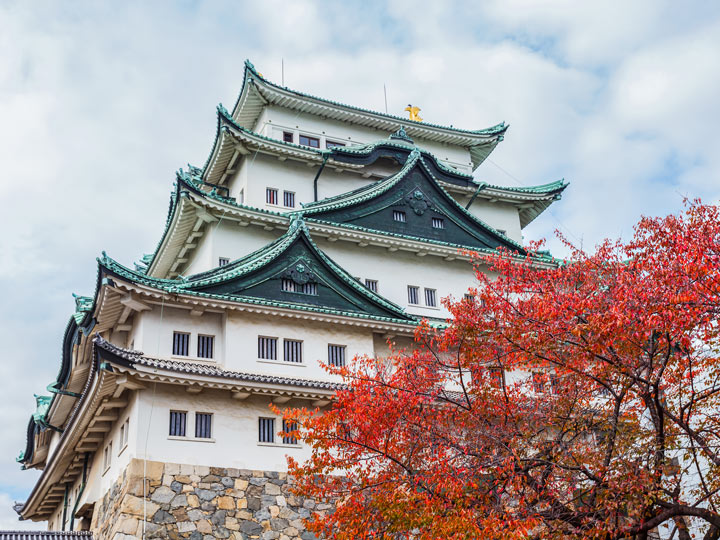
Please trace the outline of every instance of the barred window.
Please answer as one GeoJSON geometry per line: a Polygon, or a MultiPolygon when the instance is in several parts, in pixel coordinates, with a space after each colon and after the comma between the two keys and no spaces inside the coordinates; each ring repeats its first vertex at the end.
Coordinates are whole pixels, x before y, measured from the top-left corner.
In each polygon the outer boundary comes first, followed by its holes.
{"type": "Polygon", "coordinates": [[[427,306],[431,307],[435,307],[437,306],[436,297],[436,291],[435,289],[431,289],[425,288],[425,302],[427,306]]]}
{"type": "Polygon", "coordinates": [[[283,444],[298,444],[298,441],[296,437],[292,435],[293,431],[297,430],[299,424],[295,421],[290,421],[283,419],[282,423],[283,427],[283,444]]]}
{"type": "Polygon", "coordinates": [[[326,148],[329,149],[336,147],[344,147],[345,143],[334,141],[326,140],[326,148]]]}
{"type": "Polygon", "coordinates": [[[195,413],[195,438],[206,438],[208,439],[212,437],[212,413],[195,413]]]}
{"type": "Polygon", "coordinates": [[[172,354],[175,356],[188,356],[189,352],[189,340],[190,334],[182,332],[174,332],[173,339],[173,349],[172,354]]]}
{"type": "Polygon", "coordinates": [[[298,363],[302,363],[302,341],[285,339],[284,342],[284,361],[289,362],[298,363]]]}
{"type": "Polygon", "coordinates": [[[278,339],[273,337],[264,337],[260,336],[258,339],[258,358],[262,359],[277,360],[277,343],[278,339]]]}
{"type": "Polygon", "coordinates": [[[320,142],[318,138],[313,137],[306,135],[300,134],[299,139],[301,145],[308,146],[314,148],[320,148],[320,142]]]}
{"type": "Polygon", "coordinates": [[[466,293],[465,295],[464,293],[464,299],[468,302],[474,303],[475,301],[475,295],[470,294],[466,293]]]}
{"type": "Polygon", "coordinates": [[[433,217],[432,220],[432,227],[438,229],[444,229],[444,219],[440,218],[437,218],[433,217]]]}
{"type": "Polygon", "coordinates": [[[218,266],[220,266],[221,267],[226,265],[229,264],[230,260],[229,258],[221,257],[219,257],[218,262],[218,266]]]}
{"type": "Polygon", "coordinates": [[[328,364],[332,366],[339,367],[345,367],[345,356],[346,346],[342,345],[338,345],[328,344],[328,364]]]}
{"type": "Polygon", "coordinates": [[[264,443],[274,443],[275,437],[275,418],[267,418],[259,417],[259,442],[264,443]]]}
{"type": "Polygon", "coordinates": [[[287,207],[295,207],[295,193],[293,192],[285,191],[283,192],[283,196],[284,206],[287,207]]]}
{"type": "Polygon", "coordinates": [[[301,286],[301,292],[308,295],[316,295],[318,294],[317,289],[317,284],[308,282],[301,286]]]}
{"type": "Polygon", "coordinates": [[[198,358],[204,358],[211,359],[213,358],[214,340],[214,336],[204,335],[198,335],[198,339],[197,354],[198,358]]]}
{"type": "Polygon", "coordinates": [[[377,280],[365,279],[365,286],[369,289],[374,292],[378,292],[378,282],[377,280]]]}
{"type": "Polygon", "coordinates": [[[295,292],[296,290],[296,286],[295,282],[291,279],[287,278],[282,278],[281,281],[281,290],[287,292],[295,292]]]}
{"type": "Polygon", "coordinates": [[[419,302],[419,287],[415,286],[408,286],[408,303],[411,304],[418,304],[419,302]]]}
{"type": "Polygon", "coordinates": [[[533,391],[537,393],[544,393],[545,389],[545,382],[543,373],[539,372],[532,372],[532,381],[533,391]]]}
{"type": "Polygon", "coordinates": [[[274,188],[266,188],[266,203],[269,204],[277,205],[278,203],[278,189],[274,188]]]}
{"type": "Polygon", "coordinates": [[[283,134],[283,140],[284,142],[293,143],[294,141],[294,132],[284,131],[283,134]]]}
{"type": "Polygon", "coordinates": [[[394,210],[393,213],[393,217],[394,221],[405,223],[406,221],[406,213],[403,211],[394,210]]]}
{"type": "Polygon", "coordinates": [[[186,433],[186,426],[187,412],[183,411],[176,411],[170,410],[169,436],[185,437],[186,433]]]}

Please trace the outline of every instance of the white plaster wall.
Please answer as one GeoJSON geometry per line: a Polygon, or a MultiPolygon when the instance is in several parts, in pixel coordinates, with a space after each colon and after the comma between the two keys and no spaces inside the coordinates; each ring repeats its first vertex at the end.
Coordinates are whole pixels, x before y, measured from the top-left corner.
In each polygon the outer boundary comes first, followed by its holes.
{"type": "MultiPolygon", "coordinates": [[[[251,397],[244,401],[233,400],[229,391],[207,390],[195,395],[188,394],[181,386],[157,386],[154,393],[150,389],[140,392],[140,417],[138,421],[139,435],[136,449],[138,458],[172,463],[280,471],[287,470],[285,455],[291,455],[299,460],[306,459],[309,455],[308,449],[301,445],[264,444],[258,443],[258,417],[275,417],[269,408],[269,398],[251,397]],[[187,411],[187,437],[182,439],[168,437],[170,410],[187,411]],[[212,440],[194,439],[194,412],[212,413],[212,440]]],[[[283,406],[309,405],[307,402],[291,401],[283,406]]],[[[278,416],[276,422],[277,431],[281,431],[281,422],[278,416]]]]}
{"type": "Polygon", "coordinates": [[[498,202],[492,203],[484,199],[476,198],[468,210],[477,217],[493,227],[500,230],[504,230],[509,237],[517,242],[522,242],[522,231],[520,225],[519,213],[516,207],[505,203],[498,202]]]}
{"type": "Polygon", "coordinates": [[[211,361],[222,363],[224,356],[223,314],[205,311],[202,315],[192,316],[188,310],[164,306],[153,305],[151,310],[143,312],[138,318],[134,325],[142,327],[142,331],[135,336],[142,335],[142,339],[135,338],[135,349],[143,351],[147,356],[179,360],[208,361],[208,359],[197,358],[197,338],[199,334],[215,336],[214,345],[214,357],[211,361]],[[172,356],[173,335],[174,331],[190,333],[189,348],[189,356],[172,356]]]}
{"type": "Polygon", "coordinates": [[[266,373],[274,375],[313,379],[334,380],[335,378],[322,369],[321,364],[326,365],[328,360],[328,344],[346,345],[346,362],[358,354],[374,354],[373,334],[371,329],[357,329],[343,325],[334,325],[296,319],[271,318],[245,313],[239,314],[231,313],[227,318],[226,328],[227,344],[226,368],[235,370],[266,373]],[[283,361],[283,338],[303,341],[303,363],[287,362],[283,361]],[[258,336],[278,338],[277,361],[258,359],[258,336]]]}

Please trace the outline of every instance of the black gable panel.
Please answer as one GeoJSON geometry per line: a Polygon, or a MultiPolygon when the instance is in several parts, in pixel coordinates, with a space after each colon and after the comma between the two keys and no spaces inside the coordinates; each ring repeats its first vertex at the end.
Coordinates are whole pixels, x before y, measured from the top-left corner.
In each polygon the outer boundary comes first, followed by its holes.
{"type": "Polygon", "coordinates": [[[338,223],[352,224],[375,230],[445,242],[479,248],[492,249],[502,246],[518,251],[518,247],[509,242],[500,235],[483,226],[461,209],[457,205],[436,183],[420,165],[416,165],[401,179],[387,191],[373,198],[354,205],[313,214],[312,218],[338,223]]]}
{"type": "Polygon", "coordinates": [[[226,280],[220,283],[194,288],[198,292],[244,297],[250,297],[269,301],[304,305],[333,310],[384,317],[399,318],[399,314],[390,310],[366,297],[343,279],[324,261],[320,258],[304,236],[300,235],[283,253],[267,264],[247,274],[226,280]]]}

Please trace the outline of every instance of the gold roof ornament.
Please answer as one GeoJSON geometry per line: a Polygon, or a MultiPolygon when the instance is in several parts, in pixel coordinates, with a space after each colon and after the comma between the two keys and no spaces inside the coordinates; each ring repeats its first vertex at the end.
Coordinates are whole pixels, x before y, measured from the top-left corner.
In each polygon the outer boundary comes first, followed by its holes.
{"type": "Polygon", "coordinates": [[[418,115],[421,110],[419,107],[408,104],[408,105],[404,110],[408,112],[409,112],[409,119],[412,121],[422,122],[424,120],[418,115]]]}

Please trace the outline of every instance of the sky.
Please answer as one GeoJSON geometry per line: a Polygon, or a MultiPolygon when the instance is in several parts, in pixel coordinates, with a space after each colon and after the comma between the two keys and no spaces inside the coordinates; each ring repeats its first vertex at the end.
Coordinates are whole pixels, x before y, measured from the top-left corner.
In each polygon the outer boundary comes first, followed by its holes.
{"type": "Polygon", "coordinates": [[[71,293],[93,294],[97,268],[95,259],[103,250],[127,266],[155,248],[163,228],[175,170],[189,163],[202,166],[209,154],[216,129],[215,105],[233,106],[241,85],[244,59],[249,58],[268,79],[280,82],[282,61],[287,87],[373,110],[384,110],[383,84],[387,88],[389,111],[400,116],[408,102],[421,107],[425,121],[476,130],[504,121],[511,124],[505,139],[476,173],[476,179],[509,186],[527,186],[564,178],[571,183],[563,197],[524,231],[526,240],[545,238],[555,254],[564,254],[554,231],[589,250],[604,238],[628,238],[640,216],[680,212],[685,197],[718,202],[720,185],[720,3],[652,0],[585,2],[554,0],[336,2],[292,1],[65,2],[0,0],[0,295],[0,339],[4,350],[0,371],[0,530],[39,526],[17,521],[11,502],[25,500],[37,477],[37,471],[21,471],[14,459],[24,447],[27,422],[34,407],[33,393],[44,393],[59,371],[62,335],[74,305],[71,293]]]}

